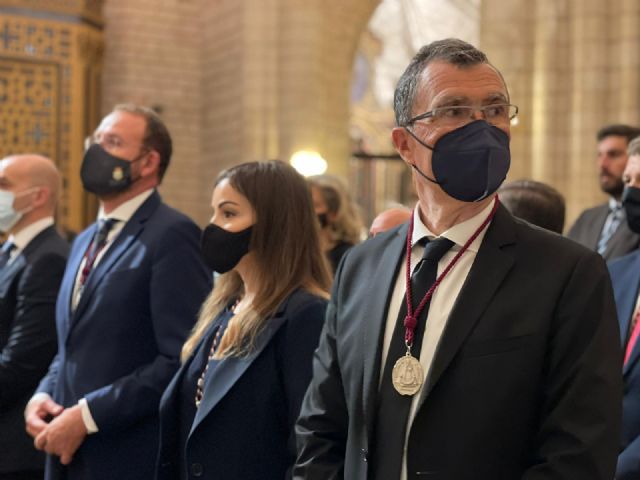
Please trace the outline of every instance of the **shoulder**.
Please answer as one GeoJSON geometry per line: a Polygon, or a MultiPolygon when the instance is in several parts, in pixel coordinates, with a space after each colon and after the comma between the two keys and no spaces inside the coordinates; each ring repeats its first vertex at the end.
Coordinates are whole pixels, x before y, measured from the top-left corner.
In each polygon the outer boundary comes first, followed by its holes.
{"type": "Polygon", "coordinates": [[[542,278],[554,278],[553,283],[567,281],[580,269],[587,268],[590,272],[590,280],[595,280],[604,276],[608,276],[604,259],[594,251],[575,241],[555,233],[530,224],[522,220],[512,217],[514,222],[515,242],[515,255],[519,268],[528,275],[538,275],[542,278]]]}
{"type": "Polygon", "coordinates": [[[588,222],[593,221],[604,215],[608,213],[609,209],[608,203],[605,203],[589,208],[581,212],[574,224],[572,228],[574,228],[588,222]]]}
{"type": "Polygon", "coordinates": [[[629,270],[637,270],[639,276],[640,274],[640,269],[637,269],[637,264],[640,260],[640,250],[637,250],[628,254],[610,261],[607,265],[613,280],[618,276],[623,274],[629,270]]]}
{"type": "Polygon", "coordinates": [[[53,258],[59,257],[65,260],[68,256],[70,248],[69,244],[58,232],[55,227],[52,226],[39,233],[26,247],[24,253],[28,263],[39,261],[42,257],[53,258]]]}
{"type": "Polygon", "coordinates": [[[146,225],[147,235],[151,236],[155,244],[160,246],[164,245],[171,248],[178,243],[195,246],[199,245],[201,230],[189,217],[175,209],[162,202],[149,218],[146,225]]]}
{"type": "Polygon", "coordinates": [[[283,303],[283,315],[290,321],[296,321],[298,318],[303,317],[315,316],[319,313],[323,318],[328,301],[328,300],[301,288],[293,292],[283,303]]]}

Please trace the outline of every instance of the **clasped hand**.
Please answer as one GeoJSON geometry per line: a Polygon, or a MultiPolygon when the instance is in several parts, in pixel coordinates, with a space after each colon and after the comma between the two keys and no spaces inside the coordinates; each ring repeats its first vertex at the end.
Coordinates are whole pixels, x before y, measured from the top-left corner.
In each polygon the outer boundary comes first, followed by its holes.
{"type": "Polygon", "coordinates": [[[68,465],[71,461],[73,456],[86,437],[87,431],[83,421],[80,406],[76,405],[65,409],[50,398],[42,398],[29,403],[25,412],[26,430],[34,439],[35,448],[60,457],[61,464],[68,465]]]}

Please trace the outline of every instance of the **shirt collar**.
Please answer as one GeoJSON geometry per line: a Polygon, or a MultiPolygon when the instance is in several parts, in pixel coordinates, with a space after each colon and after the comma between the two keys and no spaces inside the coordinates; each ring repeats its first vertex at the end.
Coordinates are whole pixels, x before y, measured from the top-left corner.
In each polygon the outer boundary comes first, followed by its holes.
{"type": "MultiPolygon", "coordinates": [[[[455,245],[451,250],[459,250],[482,224],[489,215],[494,205],[493,201],[488,204],[484,209],[474,216],[464,221],[453,226],[439,236],[453,241],[455,245]]],[[[414,223],[413,233],[411,241],[413,246],[423,238],[426,237],[430,240],[438,237],[427,228],[420,219],[419,210],[419,202],[415,208],[413,213],[414,223]]],[[[485,228],[475,239],[468,248],[469,251],[478,252],[478,251],[487,228],[485,228]]]]}
{"type": "Polygon", "coordinates": [[[610,197],[608,202],[610,211],[618,210],[619,209],[622,207],[622,202],[615,199],[616,198],[610,197]]]}
{"type": "Polygon", "coordinates": [[[151,196],[155,189],[151,188],[124,202],[107,215],[105,214],[102,205],[100,208],[98,214],[98,220],[109,218],[118,220],[124,223],[128,222],[135,213],[146,200],[151,196]]]}
{"type": "Polygon", "coordinates": [[[9,236],[7,241],[16,245],[17,250],[22,250],[41,232],[54,224],[54,218],[50,216],[36,221],[22,229],[18,232],[9,236]]]}

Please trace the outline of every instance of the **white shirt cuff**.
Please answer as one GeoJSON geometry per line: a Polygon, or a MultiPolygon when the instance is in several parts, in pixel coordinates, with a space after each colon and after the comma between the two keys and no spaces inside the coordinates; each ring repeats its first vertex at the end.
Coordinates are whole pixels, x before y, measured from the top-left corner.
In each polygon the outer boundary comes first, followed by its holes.
{"type": "Polygon", "coordinates": [[[81,398],[78,403],[79,407],[80,406],[82,418],[85,426],[89,435],[98,432],[99,430],[93,418],[89,408],[88,403],[85,398],[81,398]]]}

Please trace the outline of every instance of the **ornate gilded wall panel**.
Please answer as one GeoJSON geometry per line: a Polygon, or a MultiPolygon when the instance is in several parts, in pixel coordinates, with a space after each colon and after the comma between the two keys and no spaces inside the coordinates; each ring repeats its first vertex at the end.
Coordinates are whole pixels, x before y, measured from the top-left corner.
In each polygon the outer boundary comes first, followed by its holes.
{"type": "Polygon", "coordinates": [[[102,50],[102,33],[97,24],[99,17],[99,1],[82,2],[69,0],[43,1],[0,1],[0,158],[15,153],[36,152],[48,156],[54,160],[62,172],[65,186],[59,209],[59,220],[62,226],[78,232],[95,216],[96,202],[84,193],[78,176],[82,155],[83,139],[97,121],[99,99],[97,97],[102,50]],[[91,22],[84,21],[91,17],[91,22]]]}

